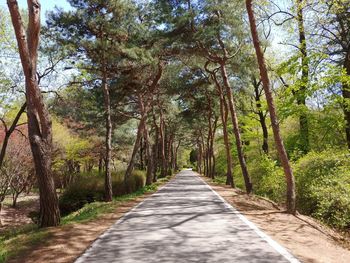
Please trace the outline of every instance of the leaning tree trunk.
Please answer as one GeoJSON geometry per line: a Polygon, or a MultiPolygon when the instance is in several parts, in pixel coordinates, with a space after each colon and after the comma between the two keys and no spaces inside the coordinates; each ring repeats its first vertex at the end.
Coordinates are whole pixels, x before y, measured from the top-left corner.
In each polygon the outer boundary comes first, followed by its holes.
{"type": "Polygon", "coordinates": [[[112,201],[113,195],[112,187],[111,170],[111,154],[112,132],[111,110],[110,99],[110,94],[108,85],[107,80],[107,71],[105,65],[103,68],[103,73],[102,86],[104,98],[105,118],[106,133],[105,138],[105,146],[106,150],[105,161],[105,201],[108,202],[112,201]]]}
{"type": "Polygon", "coordinates": [[[251,32],[258,62],[261,78],[263,85],[270,115],[272,128],[277,149],[281,163],[283,167],[286,179],[287,185],[287,212],[294,214],[296,213],[295,192],[295,182],[293,174],[280,132],[280,129],[273,97],[270,85],[270,82],[267,70],[263,53],[261,49],[260,44],[254,13],[252,5],[252,0],[246,0],[246,6],[249,18],[251,32]]]}
{"type": "Polygon", "coordinates": [[[57,226],[60,222],[60,214],[57,195],[51,168],[52,164],[52,125],[49,113],[45,105],[37,80],[36,74],[38,54],[38,49],[40,34],[40,4],[38,0],[28,0],[29,21],[26,35],[25,30],[19,9],[18,4],[16,0],[7,0],[16,36],[19,51],[22,65],[25,77],[26,99],[27,104],[28,130],[29,139],[33,156],[40,196],[40,208],[39,223],[40,227],[57,226]]]}
{"type": "Polygon", "coordinates": [[[251,179],[249,175],[247,166],[244,154],[241,136],[238,121],[234,100],[228,78],[225,65],[222,63],[220,66],[222,78],[223,78],[223,82],[226,89],[226,93],[232,121],[234,134],[235,136],[237,151],[240,164],[245,183],[245,186],[247,194],[250,194],[252,191],[252,184],[251,179]]]}
{"type": "Polygon", "coordinates": [[[309,79],[309,66],[307,52],[307,48],[305,31],[303,13],[303,0],[297,0],[297,17],[299,32],[299,47],[301,54],[301,77],[300,86],[297,92],[295,93],[297,97],[297,104],[301,107],[303,107],[300,114],[299,118],[300,132],[300,139],[302,150],[305,154],[310,151],[309,132],[309,127],[308,120],[306,112],[306,97],[307,87],[309,79]]]}
{"type": "Polygon", "coordinates": [[[219,89],[220,103],[220,111],[223,128],[223,133],[225,148],[226,154],[227,168],[226,181],[226,185],[230,185],[233,189],[235,187],[235,183],[234,182],[232,169],[233,165],[231,150],[227,126],[228,120],[228,106],[225,98],[222,91],[221,87],[217,89],[219,89]]]}
{"type": "Polygon", "coordinates": [[[138,128],[136,139],[131,157],[126,171],[124,177],[124,179],[125,185],[132,172],[134,168],[136,157],[138,150],[140,146],[141,137],[143,136],[144,126],[145,121],[144,117],[141,117],[141,119],[139,123],[138,128]]]}

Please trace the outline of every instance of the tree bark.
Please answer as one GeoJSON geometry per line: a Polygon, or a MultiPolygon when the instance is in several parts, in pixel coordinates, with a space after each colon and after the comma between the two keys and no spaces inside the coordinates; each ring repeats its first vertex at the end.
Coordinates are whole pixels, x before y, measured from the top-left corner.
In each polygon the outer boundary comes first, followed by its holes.
{"type": "Polygon", "coordinates": [[[105,142],[106,153],[105,160],[105,201],[107,202],[111,202],[113,198],[112,184],[111,171],[111,154],[112,132],[111,109],[110,93],[107,81],[107,70],[105,65],[103,68],[103,72],[102,85],[104,98],[105,116],[105,125],[106,129],[105,142]]]}
{"type": "Polygon", "coordinates": [[[181,140],[179,140],[177,146],[175,147],[174,158],[174,167],[177,172],[179,170],[178,163],[178,151],[181,144],[181,140]]]}
{"type": "MultiPolygon", "coordinates": [[[[345,126],[346,138],[348,149],[350,149],[350,85],[346,82],[344,82],[342,86],[342,93],[344,101],[343,106],[344,115],[345,121],[345,126]]],[[[344,62],[344,67],[348,76],[350,76],[350,47],[346,55],[344,62]]]]}
{"type": "Polygon", "coordinates": [[[16,0],[8,0],[7,3],[10,11],[12,22],[15,32],[20,56],[25,78],[26,97],[28,122],[28,133],[35,166],[40,196],[40,208],[39,223],[40,227],[57,226],[60,222],[60,214],[57,195],[51,168],[52,164],[52,125],[49,113],[45,105],[37,80],[36,74],[38,54],[38,49],[40,34],[40,4],[38,0],[28,0],[29,21],[26,35],[25,30],[16,0]]]}
{"type": "Polygon", "coordinates": [[[279,156],[281,163],[283,167],[287,184],[287,211],[292,214],[296,214],[295,191],[295,182],[293,174],[280,132],[280,129],[273,97],[270,85],[270,82],[265,62],[264,55],[261,49],[253,8],[252,4],[252,0],[246,0],[246,7],[248,14],[253,42],[257,57],[260,74],[264,89],[270,115],[274,138],[279,156]]]}
{"type": "Polygon", "coordinates": [[[159,134],[159,128],[156,122],[156,117],[154,111],[155,110],[152,110],[153,116],[153,124],[155,131],[155,137],[154,144],[152,148],[152,150],[153,154],[152,154],[154,162],[153,167],[153,182],[157,182],[157,175],[159,164],[159,139],[160,141],[159,134]]]}
{"type": "Polygon", "coordinates": [[[144,128],[143,126],[145,141],[146,154],[147,160],[147,172],[146,181],[146,185],[151,185],[153,181],[153,162],[151,145],[149,139],[149,135],[146,123],[145,121],[144,126],[144,128]]]}
{"type": "Polygon", "coordinates": [[[226,183],[226,185],[230,185],[233,188],[235,188],[235,184],[234,182],[232,169],[233,165],[231,150],[231,148],[227,126],[228,118],[228,106],[222,90],[221,85],[219,89],[220,103],[220,109],[221,117],[223,128],[223,134],[225,147],[227,164],[226,183]]]}
{"type": "Polygon", "coordinates": [[[140,146],[141,137],[143,136],[145,120],[144,117],[141,117],[141,119],[139,123],[138,128],[136,139],[131,157],[126,171],[124,177],[124,181],[126,184],[127,179],[130,178],[132,172],[134,168],[136,157],[138,151],[140,146]]]}
{"type": "Polygon", "coordinates": [[[4,159],[6,154],[6,150],[8,145],[9,140],[12,134],[15,130],[17,126],[18,122],[20,118],[24,112],[26,108],[26,103],[24,103],[21,107],[11,125],[9,129],[7,129],[7,127],[5,123],[4,122],[5,128],[5,135],[1,149],[0,156],[0,168],[2,167],[4,159]]]}
{"type": "Polygon", "coordinates": [[[300,85],[299,89],[295,93],[297,97],[297,104],[301,107],[303,107],[300,114],[299,118],[300,132],[300,143],[301,149],[305,154],[310,151],[309,132],[309,128],[308,119],[307,115],[305,111],[307,109],[306,102],[306,95],[309,78],[309,68],[307,48],[306,38],[305,31],[303,13],[303,0],[297,0],[297,17],[299,33],[299,49],[301,53],[301,76],[300,85]]]}
{"type": "Polygon", "coordinates": [[[247,194],[250,194],[252,191],[252,184],[251,179],[249,175],[244,154],[241,136],[239,128],[238,119],[235,106],[234,99],[232,93],[232,92],[228,79],[225,65],[222,62],[220,65],[221,73],[223,80],[224,85],[226,89],[226,94],[231,115],[232,122],[233,126],[234,135],[235,135],[237,151],[240,164],[245,183],[245,186],[247,194]]]}
{"type": "Polygon", "coordinates": [[[267,154],[269,153],[268,136],[268,130],[266,122],[266,116],[262,110],[261,99],[261,95],[259,89],[260,84],[257,82],[255,78],[253,78],[253,82],[255,98],[256,105],[257,109],[257,113],[262,130],[263,134],[263,140],[262,149],[266,155],[267,154]]]}
{"type": "Polygon", "coordinates": [[[161,177],[165,177],[166,175],[166,155],[165,150],[166,145],[165,134],[165,124],[164,120],[163,111],[164,110],[160,109],[160,123],[159,132],[160,138],[161,156],[161,177]]]}
{"type": "Polygon", "coordinates": [[[201,144],[200,139],[198,139],[198,150],[199,154],[198,152],[197,165],[197,169],[200,175],[201,173],[202,175],[202,161],[203,157],[201,156],[203,156],[202,149],[202,142],[201,144]]]}

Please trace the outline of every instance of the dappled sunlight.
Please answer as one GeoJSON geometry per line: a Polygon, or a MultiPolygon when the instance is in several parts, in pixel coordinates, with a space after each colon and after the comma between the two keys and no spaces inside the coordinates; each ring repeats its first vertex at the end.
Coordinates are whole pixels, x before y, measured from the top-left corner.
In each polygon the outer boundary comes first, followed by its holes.
{"type": "Polygon", "coordinates": [[[183,171],[171,182],[124,217],[96,241],[83,257],[76,262],[172,262],[289,262],[263,240],[247,225],[236,216],[236,212],[228,208],[192,171],[183,171]]]}

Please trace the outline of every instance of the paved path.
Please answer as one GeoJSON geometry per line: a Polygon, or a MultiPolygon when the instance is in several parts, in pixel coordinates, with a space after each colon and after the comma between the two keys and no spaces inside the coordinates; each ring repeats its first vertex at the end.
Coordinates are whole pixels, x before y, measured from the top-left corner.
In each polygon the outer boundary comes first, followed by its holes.
{"type": "Polygon", "coordinates": [[[233,262],[242,263],[269,262],[274,263],[299,262],[281,247],[265,237],[261,232],[254,230],[244,218],[221,198],[203,181],[192,171],[187,170],[181,172],[170,182],[156,193],[147,199],[123,217],[98,239],[75,263],[95,262],[104,263],[116,262],[121,263],[137,263],[198,262],[202,263],[209,262],[218,263],[233,262]],[[276,251],[281,249],[281,253],[276,251]]]}

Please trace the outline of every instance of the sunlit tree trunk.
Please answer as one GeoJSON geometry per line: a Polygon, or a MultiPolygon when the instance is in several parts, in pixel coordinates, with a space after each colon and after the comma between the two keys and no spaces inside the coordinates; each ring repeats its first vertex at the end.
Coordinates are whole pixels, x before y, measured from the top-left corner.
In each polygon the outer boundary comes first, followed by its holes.
{"type": "Polygon", "coordinates": [[[40,4],[38,0],[28,0],[29,21],[26,34],[25,29],[16,0],[8,0],[7,3],[10,11],[12,22],[15,32],[20,56],[25,78],[26,97],[28,122],[28,133],[34,161],[40,195],[40,208],[39,225],[42,227],[57,226],[60,222],[60,214],[57,195],[51,168],[52,164],[52,125],[49,113],[45,105],[40,89],[38,85],[36,72],[38,56],[38,50],[40,34],[40,4]]]}
{"type": "Polygon", "coordinates": [[[226,94],[229,107],[233,126],[233,130],[235,137],[238,156],[241,168],[245,183],[245,186],[247,194],[250,194],[252,191],[252,184],[251,179],[249,175],[247,166],[244,154],[242,142],[241,135],[239,127],[237,114],[230,84],[229,83],[225,65],[221,63],[220,67],[224,85],[226,89],[226,94]]]}
{"type": "Polygon", "coordinates": [[[282,139],[274,101],[270,85],[270,82],[267,70],[263,53],[261,49],[255,18],[252,4],[252,0],[246,0],[246,6],[249,18],[250,25],[253,42],[256,53],[261,78],[263,85],[270,115],[271,121],[271,125],[273,130],[274,138],[279,157],[284,170],[285,175],[287,184],[287,210],[289,213],[296,214],[295,191],[295,182],[293,174],[285,148],[282,139]]]}
{"type": "Polygon", "coordinates": [[[226,185],[229,185],[234,188],[235,186],[234,182],[232,169],[233,165],[231,150],[231,147],[229,139],[228,128],[227,129],[228,117],[229,111],[227,103],[222,90],[221,86],[217,82],[218,93],[219,91],[220,105],[220,111],[223,129],[223,133],[225,148],[226,154],[227,168],[226,181],[226,185]]]}

